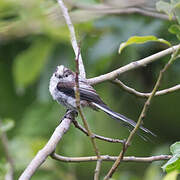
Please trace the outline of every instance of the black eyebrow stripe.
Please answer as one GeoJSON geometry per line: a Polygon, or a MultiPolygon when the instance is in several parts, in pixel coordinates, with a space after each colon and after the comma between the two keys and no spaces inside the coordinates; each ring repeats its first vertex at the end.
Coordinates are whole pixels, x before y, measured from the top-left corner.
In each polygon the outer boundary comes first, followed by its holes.
{"type": "Polygon", "coordinates": [[[71,70],[67,69],[64,71],[64,75],[66,73],[70,74],[74,74],[73,73],[71,70]]]}

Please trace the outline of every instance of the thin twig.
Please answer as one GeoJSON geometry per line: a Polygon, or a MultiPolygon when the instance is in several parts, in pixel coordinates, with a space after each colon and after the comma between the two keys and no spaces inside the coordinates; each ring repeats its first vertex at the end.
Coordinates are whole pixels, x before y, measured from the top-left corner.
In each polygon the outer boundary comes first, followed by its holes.
{"type": "MultiPolygon", "coordinates": [[[[144,157],[139,157],[129,156],[123,157],[122,161],[125,162],[138,162],[149,163],[155,161],[168,160],[173,156],[169,155],[156,155],[158,156],[144,157]]],[[[55,153],[51,154],[51,157],[56,160],[63,162],[75,163],[80,162],[89,162],[98,161],[97,156],[81,157],[68,157],[59,155],[55,153]]],[[[118,157],[118,156],[101,155],[101,160],[104,161],[116,161],[118,157]]]]}
{"type": "Polygon", "coordinates": [[[100,157],[98,160],[97,158],[96,166],[94,174],[94,180],[99,180],[100,171],[102,163],[102,159],[100,157]]]}
{"type": "Polygon", "coordinates": [[[64,117],[63,118],[61,122],[56,128],[51,137],[47,143],[37,154],[33,159],[25,170],[20,177],[19,180],[29,180],[38,168],[47,158],[50,154],[54,152],[58,143],[69,128],[71,123],[75,116],[75,113],[72,111],[68,111],[64,117]]]}
{"type": "MultiPolygon", "coordinates": [[[[151,94],[152,93],[143,93],[136,90],[126,85],[121,81],[117,79],[116,79],[112,81],[115,85],[116,84],[123,89],[129,93],[134,95],[138,97],[144,98],[148,98],[151,94]]],[[[156,92],[154,96],[158,96],[167,94],[180,90],[180,84],[174,86],[173,87],[162,90],[156,92]]]]}
{"type": "MultiPolygon", "coordinates": [[[[8,140],[6,133],[7,132],[1,131],[0,132],[0,138],[2,142],[2,147],[4,151],[5,155],[6,158],[8,163],[9,163],[10,167],[10,168],[5,177],[5,180],[13,180],[14,172],[14,163],[9,151],[8,140]]],[[[0,118],[0,129],[3,125],[3,124],[0,118]]]]}
{"type": "Polygon", "coordinates": [[[90,137],[94,150],[98,158],[100,157],[100,154],[95,142],[94,137],[89,127],[85,117],[82,111],[80,103],[80,99],[79,84],[79,66],[78,62],[79,58],[77,55],[76,62],[76,75],[75,79],[76,85],[76,90],[75,94],[76,100],[76,105],[78,110],[83,122],[85,128],[87,132],[89,137],[90,137]]]}
{"type": "Polygon", "coordinates": [[[154,62],[156,60],[169,54],[170,54],[176,50],[180,47],[180,43],[179,45],[177,45],[162,51],[157,53],[150,56],[137,61],[132,62],[120,68],[106,74],[96,77],[88,79],[88,81],[91,85],[101,83],[105,81],[114,80],[119,75],[130,70],[132,70],[141,67],[145,66],[150,63],[154,62]]]}
{"type": "MultiPolygon", "coordinates": [[[[122,143],[123,145],[124,140],[116,139],[111,138],[102,136],[92,133],[94,138],[95,138],[105,141],[113,143],[122,143]]],[[[87,130],[80,125],[75,119],[73,122],[74,126],[80,130],[88,136],[89,136],[87,130]]]]}
{"type": "Polygon", "coordinates": [[[123,159],[123,157],[130,144],[131,141],[141,124],[146,114],[148,108],[154,96],[160,85],[163,75],[172,63],[177,57],[179,49],[178,47],[171,56],[170,60],[169,61],[160,72],[159,75],[159,76],[150,96],[149,97],[145,103],[141,113],[138,119],[137,123],[135,127],[131,132],[126,142],[125,146],[121,152],[120,153],[117,159],[110,170],[109,171],[105,177],[104,180],[107,180],[112,177],[113,173],[115,172],[117,168],[120,164],[121,163],[121,159],[123,159]]]}
{"type": "MultiPolygon", "coordinates": [[[[76,89],[75,93],[76,103],[77,108],[83,122],[85,128],[87,132],[89,137],[90,137],[92,145],[93,145],[93,148],[98,159],[100,160],[100,153],[96,144],[93,134],[90,129],[87,122],[85,117],[81,108],[80,101],[79,83],[79,57],[80,53],[78,53],[78,56],[76,58],[76,75],[75,79],[76,89]]],[[[95,178],[97,178],[94,180],[98,180],[99,178],[99,176],[98,178],[96,174],[95,178]]]]}
{"type": "MultiPolygon", "coordinates": [[[[169,22],[169,17],[165,14],[152,11],[148,11],[141,8],[131,7],[132,8],[117,9],[109,10],[105,10],[105,13],[108,14],[129,14],[127,15],[132,14],[139,14],[145,16],[154,17],[152,18],[157,18],[165,20],[168,20],[169,22]]],[[[173,16],[172,19],[174,21],[176,20],[175,16],[173,16]]],[[[102,13],[104,12],[100,12],[98,13],[102,13]]]]}
{"type": "MultiPolygon", "coordinates": [[[[75,56],[76,57],[77,57],[79,52],[79,48],[76,37],[74,27],[72,23],[71,19],[69,15],[68,10],[63,2],[63,0],[57,0],[60,7],[61,7],[62,13],[66,22],[67,25],[70,32],[71,38],[71,43],[74,50],[75,56]]],[[[82,57],[80,53],[79,56],[79,63],[80,75],[85,78],[86,76],[85,69],[83,63],[82,57]]]]}
{"type": "MultiPolygon", "coordinates": [[[[121,15],[128,14],[140,14],[142,15],[165,20],[169,20],[169,17],[165,14],[155,11],[151,11],[146,9],[135,7],[119,7],[119,8],[106,5],[101,4],[91,5],[84,3],[75,3],[71,2],[73,6],[78,8],[81,9],[89,11],[93,13],[100,14],[123,14],[121,15]]],[[[176,20],[175,16],[173,16],[172,19],[173,21],[176,20]]]]}

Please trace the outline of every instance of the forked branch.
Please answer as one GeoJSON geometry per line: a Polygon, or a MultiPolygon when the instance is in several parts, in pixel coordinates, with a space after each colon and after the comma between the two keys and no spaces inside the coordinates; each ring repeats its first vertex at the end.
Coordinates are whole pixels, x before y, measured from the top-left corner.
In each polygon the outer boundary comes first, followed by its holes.
{"type": "MultiPolygon", "coordinates": [[[[82,110],[80,102],[80,98],[79,85],[79,56],[80,54],[79,52],[76,58],[76,78],[75,76],[76,89],[75,93],[76,103],[77,109],[80,115],[85,128],[87,132],[89,137],[90,137],[92,145],[98,160],[97,163],[94,176],[94,180],[98,180],[99,178],[100,169],[101,165],[100,153],[96,144],[93,134],[90,129],[85,117],[82,110]]],[[[80,48],[79,51],[80,52],[80,48]]]]}
{"type": "MultiPolygon", "coordinates": [[[[107,142],[115,143],[119,143],[123,144],[124,142],[124,140],[116,139],[111,138],[98,135],[93,133],[93,137],[107,142]]],[[[74,126],[80,130],[88,136],[89,136],[89,135],[86,129],[84,128],[75,120],[76,121],[73,121],[74,126]]]]}
{"type": "Polygon", "coordinates": [[[61,122],[56,128],[51,137],[47,143],[37,154],[32,160],[20,177],[19,180],[29,180],[42,163],[46,160],[48,156],[54,152],[58,143],[62,138],[65,133],[66,133],[69,128],[72,121],[75,117],[75,113],[72,111],[68,111],[64,117],[63,118],[61,122]]]}
{"type": "Polygon", "coordinates": [[[129,146],[131,141],[138,129],[141,125],[142,121],[145,117],[147,110],[154,96],[160,85],[162,78],[164,74],[167,70],[169,67],[178,56],[180,47],[179,48],[175,50],[171,56],[170,60],[169,61],[160,72],[156,83],[151,93],[151,94],[145,103],[141,113],[138,119],[137,123],[135,127],[131,132],[125,144],[125,145],[119,155],[117,159],[105,177],[104,180],[109,180],[109,178],[111,178],[113,174],[116,170],[119,165],[120,165],[121,161],[123,158],[125,153],[129,146]]]}
{"type": "Polygon", "coordinates": [[[88,79],[88,81],[91,85],[101,83],[105,81],[113,80],[115,79],[121,74],[128,71],[141,67],[146,66],[146,65],[155,61],[159,59],[160,58],[172,53],[176,50],[179,49],[180,45],[179,43],[179,45],[173,46],[167,49],[157,53],[150,56],[137,61],[134,61],[128,64],[113,71],[103,75],[100,75],[100,76],[88,79]]]}
{"type": "MultiPolygon", "coordinates": [[[[151,94],[152,93],[143,93],[136,90],[130,87],[129,87],[119,80],[117,79],[116,79],[111,82],[115,84],[116,84],[121,88],[129,93],[134,95],[138,97],[144,98],[148,98],[151,94]]],[[[174,86],[173,87],[157,91],[154,96],[158,96],[167,94],[180,90],[180,84],[174,86]]]]}

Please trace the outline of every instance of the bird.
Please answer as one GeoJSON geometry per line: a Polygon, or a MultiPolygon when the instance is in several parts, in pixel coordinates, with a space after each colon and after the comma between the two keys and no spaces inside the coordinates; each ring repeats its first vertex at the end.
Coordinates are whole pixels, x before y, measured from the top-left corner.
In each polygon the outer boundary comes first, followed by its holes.
{"type": "MultiPolygon", "coordinates": [[[[67,68],[63,65],[58,65],[60,66],[57,66],[55,71],[51,77],[50,79],[49,86],[49,90],[52,97],[55,100],[60,104],[64,106],[68,109],[77,111],[76,100],[75,96],[76,86],[76,73],[71,70],[67,68]]],[[[79,88],[80,98],[80,103],[81,107],[89,107],[95,110],[102,110],[112,118],[120,121],[123,126],[127,127],[132,130],[136,125],[136,122],[130,119],[125,116],[114,111],[106,105],[97,93],[95,89],[88,83],[87,79],[83,78],[82,76],[78,75],[79,88]]],[[[156,135],[148,129],[144,127],[141,124],[140,129],[144,132],[150,134],[154,136],[156,135]]]]}

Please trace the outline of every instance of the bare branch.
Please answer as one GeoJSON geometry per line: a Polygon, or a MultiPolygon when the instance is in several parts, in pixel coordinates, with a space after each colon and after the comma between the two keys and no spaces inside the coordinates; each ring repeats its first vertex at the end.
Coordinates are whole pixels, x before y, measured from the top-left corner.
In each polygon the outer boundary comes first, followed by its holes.
{"type": "MultiPolygon", "coordinates": [[[[105,14],[103,15],[110,14],[123,14],[121,15],[128,14],[126,15],[133,14],[140,14],[142,15],[160,19],[167,20],[169,21],[169,17],[165,14],[155,11],[145,9],[136,7],[120,7],[118,8],[106,5],[101,4],[91,5],[84,3],[76,3],[70,2],[73,6],[78,8],[81,9],[89,11],[93,13],[100,14],[105,14]]],[[[172,20],[176,20],[175,15],[174,17],[173,15],[172,20]]]]}
{"type": "MultiPolygon", "coordinates": [[[[6,175],[5,180],[13,180],[14,172],[14,163],[9,151],[8,143],[8,139],[6,133],[7,132],[1,131],[0,132],[0,138],[2,142],[2,146],[6,157],[8,164],[9,162],[10,168],[6,175]]],[[[1,119],[0,120],[0,129],[3,125],[1,119]]]]}
{"type": "MultiPolygon", "coordinates": [[[[68,10],[65,5],[64,6],[63,0],[57,0],[59,5],[61,8],[62,13],[65,19],[67,25],[69,29],[71,37],[71,43],[74,50],[75,56],[76,57],[77,57],[79,52],[80,52],[78,44],[76,38],[74,27],[72,23],[71,19],[69,15],[68,10]]],[[[84,67],[82,57],[80,53],[79,58],[79,65],[80,75],[85,78],[86,76],[85,69],[84,67]]]]}
{"type": "Polygon", "coordinates": [[[97,158],[96,168],[94,174],[94,180],[99,180],[100,171],[102,163],[102,159],[100,157],[98,160],[97,158]]]}
{"type": "Polygon", "coordinates": [[[112,177],[113,174],[116,170],[119,165],[120,165],[121,161],[122,160],[125,153],[129,146],[131,141],[138,129],[141,125],[142,124],[142,120],[144,119],[148,108],[154,96],[160,85],[163,75],[167,70],[169,67],[177,57],[178,56],[178,52],[180,47],[173,52],[169,61],[160,72],[159,75],[159,76],[150,96],[149,97],[145,103],[141,113],[139,117],[136,125],[134,129],[131,131],[129,136],[125,144],[125,146],[121,152],[120,153],[117,159],[110,170],[109,171],[105,177],[104,180],[107,180],[112,177]]]}
{"type": "Polygon", "coordinates": [[[91,85],[104,82],[104,81],[113,80],[119,76],[121,74],[130,70],[145,66],[150,63],[151,63],[160,58],[169,54],[170,54],[176,50],[180,47],[180,43],[179,45],[177,45],[162,51],[140,60],[132,62],[124,66],[109,73],[102,75],[101,75],[97,77],[88,79],[88,81],[91,85]]]}
{"type": "MultiPolygon", "coordinates": [[[[146,163],[144,162],[149,163],[154,161],[167,160],[168,160],[173,156],[169,155],[157,155],[159,156],[143,157],[139,157],[129,156],[123,157],[122,161],[125,162],[141,162],[146,163]]],[[[79,162],[85,162],[98,161],[97,156],[81,157],[67,157],[59,155],[55,153],[51,154],[51,157],[56,160],[64,162],[74,163],[79,162]]],[[[102,155],[101,158],[102,161],[116,161],[118,157],[119,156],[112,156],[106,155],[102,155]]]]}
{"type": "MultiPolygon", "coordinates": [[[[97,135],[93,133],[92,133],[94,138],[95,138],[105,141],[113,143],[122,143],[123,145],[124,141],[124,140],[110,138],[98,135],[97,135]]],[[[89,136],[87,130],[80,125],[75,119],[73,122],[74,126],[80,130],[88,136],[89,136]]]]}
{"type": "Polygon", "coordinates": [[[46,145],[41,149],[30,163],[23,173],[22,174],[19,179],[20,180],[29,180],[31,177],[39,167],[47,158],[50,154],[54,152],[58,143],[69,128],[71,123],[74,118],[75,114],[73,111],[68,111],[64,117],[61,122],[56,128],[54,132],[46,145]]]}
{"type": "MultiPolygon", "coordinates": [[[[98,13],[114,14],[139,14],[145,16],[154,17],[152,18],[157,18],[165,20],[168,20],[169,22],[169,17],[165,14],[152,11],[148,11],[144,9],[140,8],[132,7],[128,8],[120,9],[112,9],[106,10],[103,12],[99,11],[98,13]]],[[[174,17],[171,19],[175,21],[177,19],[174,17]]]]}
{"type": "MultiPolygon", "coordinates": [[[[75,81],[76,89],[75,93],[76,103],[77,109],[80,115],[83,122],[85,128],[87,132],[89,137],[90,137],[92,145],[98,159],[99,161],[100,159],[100,153],[96,144],[95,140],[93,136],[93,134],[90,129],[87,122],[82,110],[80,102],[80,98],[79,85],[79,52],[78,55],[76,58],[76,74],[75,81]]],[[[99,178],[99,174],[98,172],[97,174],[95,170],[95,174],[94,178],[96,178],[93,180],[98,180],[99,178]]],[[[101,166],[97,167],[100,168],[100,167],[101,166]]]]}
{"type": "MultiPolygon", "coordinates": [[[[123,89],[129,93],[134,95],[138,97],[144,98],[148,98],[151,94],[152,93],[143,93],[136,90],[130,87],[129,87],[126,85],[121,81],[117,79],[116,79],[112,81],[115,85],[116,84],[123,89]]],[[[158,96],[167,94],[180,90],[180,84],[174,86],[173,87],[158,91],[155,93],[155,96],[158,96]]]]}
{"type": "Polygon", "coordinates": [[[79,83],[79,52],[78,55],[76,58],[76,75],[75,79],[76,85],[76,90],[75,95],[76,101],[76,105],[82,120],[85,128],[87,132],[89,137],[90,137],[94,150],[97,156],[98,159],[100,156],[100,154],[95,141],[92,133],[89,127],[85,117],[81,108],[80,101],[79,83]]]}

